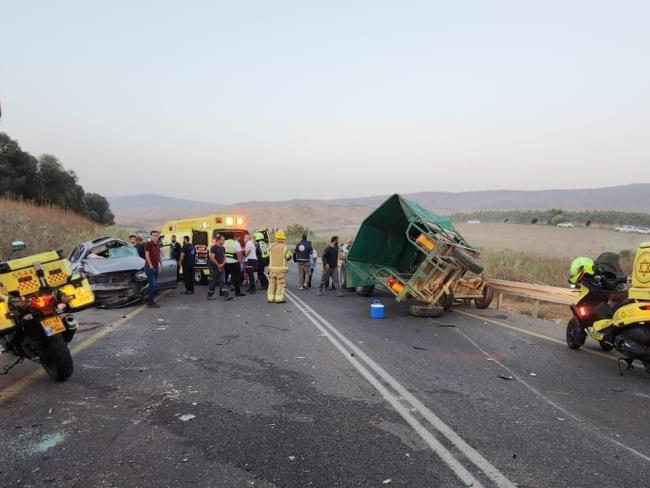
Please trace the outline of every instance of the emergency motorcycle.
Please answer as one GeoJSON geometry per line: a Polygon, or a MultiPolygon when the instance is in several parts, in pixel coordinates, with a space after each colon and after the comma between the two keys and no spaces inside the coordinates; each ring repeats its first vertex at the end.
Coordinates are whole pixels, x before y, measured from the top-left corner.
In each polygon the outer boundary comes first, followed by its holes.
{"type": "Polygon", "coordinates": [[[577,301],[571,307],[573,317],[567,325],[566,336],[567,346],[572,349],[579,349],[589,337],[599,342],[602,349],[606,351],[615,349],[623,355],[619,360],[619,370],[622,375],[621,362],[625,362],[630,370],[635,359],[642,362],[647,372],[650,373],[650,242],[640,244],[635,256],[633,269],[630,277],[625,276],[620,267],[617,254],[605,253],[593,262],[586,258],[577,258],[572,264],[569,281],[579,286],[577,301]]]}
{"type": "MultiPolygon", "coordinates": [[[[70,264],[60,251],[51,251],[31,256],[0,262],[0,347],[16,356],[16,361],[0,369],[0,374],[7,374],[13,367],[27,358],[41,365],[50,378],[57,381],[64,381],[73,373],[73,362],[68,345],[73,338],[78,327],[77,322],[69,312],[81,309],[93,303],[94,297],[87,280],[79,275],[72,275],[70,264]]],[[[22,241],[14,241],[12,245],[12,254],[26,248],[22,241]]]]}

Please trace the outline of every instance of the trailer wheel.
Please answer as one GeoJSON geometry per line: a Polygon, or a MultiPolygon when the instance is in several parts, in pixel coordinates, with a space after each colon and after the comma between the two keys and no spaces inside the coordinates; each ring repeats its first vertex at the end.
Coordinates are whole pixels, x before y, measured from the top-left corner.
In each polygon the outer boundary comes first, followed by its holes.
{"type": "Polygon", "coordinates": [[[451,255],[461,263],[465,267],[471,272],[475,274],[481,274],[484,269],[483,265],[477,257],[467,252],[463,249],[455,247],[452,251],[451,255]]]}
{"type": "Polygon", "coordinates": [[[409,310],[412,315],[418,317],[436,318],[441,317],[444,313],[444,308],[441,306],[425,304],[414,304],[410,306],[409,310]]]}
{"type": "Polygon", "coordinates": [[[367,297],[371,296],[375,289],[375,285],[370,285],[368,286],[357,287],[356,289],[357,293],[362,296],[367,297]]]}
{"type": "Polygon", "coordinates": [[[441,305],[445,311],[448,311],[452,309],[454,302],[455,299],[452,291],[448,294],[444,294],[441,305]]]}
{"type": "Polygon", "coordinates": [[[476,308],[481,309],[487,309],[490,305],[494,297],[494,290],[489,284],[484,287],[484,294],[482,298],[478,299],[474,299],[474,303],[476,308]]]}

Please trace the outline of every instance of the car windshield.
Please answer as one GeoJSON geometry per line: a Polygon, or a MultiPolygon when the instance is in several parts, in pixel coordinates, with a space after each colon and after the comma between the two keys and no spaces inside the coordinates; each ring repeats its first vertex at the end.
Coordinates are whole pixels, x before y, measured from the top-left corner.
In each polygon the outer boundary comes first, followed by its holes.
{"type": "Polygon", "coordinates": [[[138,256],[136,248],[131,246],[121,246],[109,249],[108,258],[110,259],[127,257],[134,256],[138,256]]]}

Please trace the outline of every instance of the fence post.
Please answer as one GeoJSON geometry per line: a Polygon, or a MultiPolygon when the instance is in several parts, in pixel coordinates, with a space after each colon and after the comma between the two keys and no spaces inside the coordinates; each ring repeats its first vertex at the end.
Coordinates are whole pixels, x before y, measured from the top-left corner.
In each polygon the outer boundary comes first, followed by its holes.
{"type": "Polygon", "coordinates": [[[532,313],[532,317],[536,319],[538,318],[539,314],[539,310],[540,304],[539,300],[535,300],[533,307],[532,313]]]}
{"type": "Polygon", "coordinates": [[[501,310],[502,309],[503,293],[498,293],[497,300],[496,308],[499,310],[501,310]]]}

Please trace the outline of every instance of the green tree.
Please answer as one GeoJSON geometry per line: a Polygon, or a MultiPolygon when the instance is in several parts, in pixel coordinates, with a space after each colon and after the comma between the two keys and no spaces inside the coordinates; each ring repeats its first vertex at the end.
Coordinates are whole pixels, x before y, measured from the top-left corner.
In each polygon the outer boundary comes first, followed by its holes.
{"type": "Polygon", "coordinates": [[[28,153],[22,150],[17,141],[13,140],[5,133],[0,133],[0,195],[17,197],[29,200],[34,200],[36,192],[35,183],[37,179],[38,167],[36,159],[28,153]]]}
{"type": "Polygon", "coordinates": [[[87,193],[83,196],[84,212],[91,220],[104,225],[114,225],[114,216],[110,209],[109,203],[105,197],[96,193],[87,193]]]}
{"type": "Polygon", "coordinates": [[[36,199],[37,203],[44,204],[49,204],[72,210],[79,213],[83,213],[85,209],[83,199],[85,193],[82,187],[78,183],[78,178],[74,172],[66,170],[54,155],[44,154],[39,158],[38,171],[37,195],[36,199]]]}
{"type": "Polygon", "coordinates": [[[300,240],[303,234],[307,235],[309,232],[309,228],[300,224],[292,224],[287,227],[286,231],[287,239],[292,241],[295,240],[300,240]]]}

